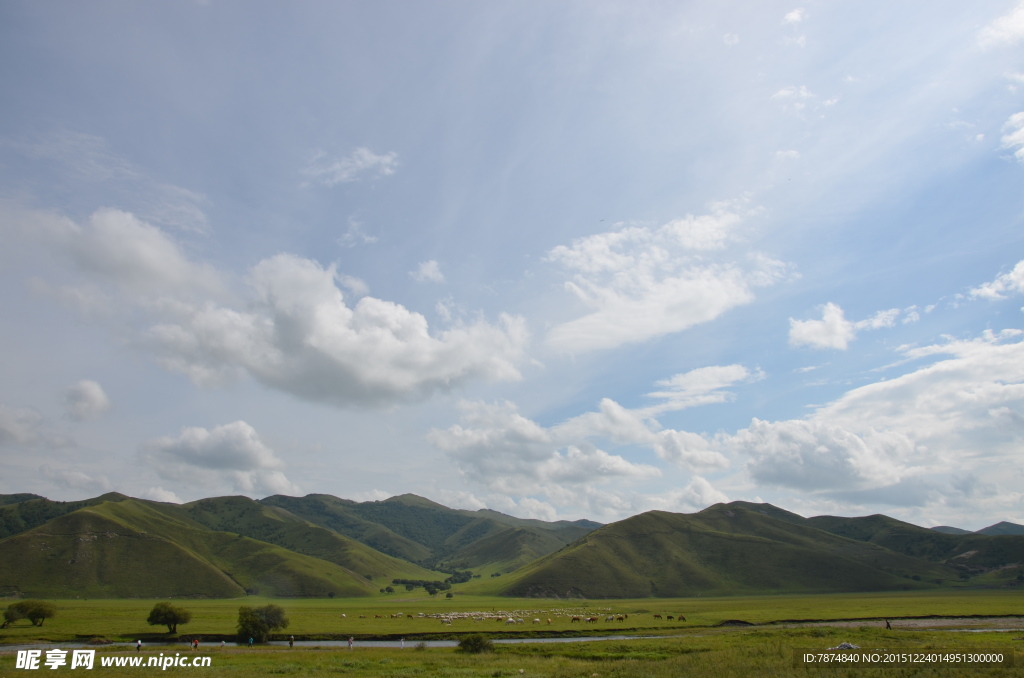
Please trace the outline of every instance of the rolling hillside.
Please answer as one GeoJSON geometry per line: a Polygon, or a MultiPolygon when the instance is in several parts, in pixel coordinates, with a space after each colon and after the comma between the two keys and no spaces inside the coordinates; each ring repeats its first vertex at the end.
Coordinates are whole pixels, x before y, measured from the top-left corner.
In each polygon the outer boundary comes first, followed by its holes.
{"type": "Polygon", "coordinates": [[[462,555],[466,549],[471,549],[480,541],[514,528],[532,533],[534,537],[522,553],[502,556],[503,563],[526,562],[537,555],[545,555],[585,535],[600,524],[589,521],[561,521],[550,523],[538,520],[521,519],[488,510],[472,511],[452,509],[415,495],[405,494],[381,501],[355,502],[326,495],[309,495],[300,498],[277,495],[261,500],[263,504],[282,508],[313,523],[345,535],[381,552],[426,566],[448,569],[461,566],[465,562],[478,562],[482,550],[476,549],[471,556],[462,555]]]}
{"type": "Polygon", "coordinates": [[[213,531],[196,522],[172,515],[177,509],[156,507],[130,499],[87,506],[0,542],[0,591],[30,596],[55,597],[235,597],[249,592],[272,596],[363,596],[377,591],[364,577],[332,563],[229,532],[213,531]]]}
{"type": "Polygon", "coordinates": [[[480,583],[480,587],[492,586],[503,595],[577,597],[665,597],[762,593],[838,592],[916,589],[936,585],[936,581],[954,581],[958,575],[953,568],[908,557],[874,545],[841,537],[736,506],[718,505],[692,515],[652,511],[600,528],[577,542],[495,582],[480,583]]]}

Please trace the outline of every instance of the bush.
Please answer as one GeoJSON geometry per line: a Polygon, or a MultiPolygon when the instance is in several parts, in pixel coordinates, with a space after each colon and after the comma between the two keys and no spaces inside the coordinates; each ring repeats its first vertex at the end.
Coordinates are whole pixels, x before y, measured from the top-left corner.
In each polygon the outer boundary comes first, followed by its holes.
{"type": "Polygon", "coordinates": [[[471,634],[462,638],[458,644],[458,651],[466,653],[480,653],[493,651],[493,645],[492,641],[482,634],[471,634]]]}
{"type": "Polygon", "coordinates": [[[239,640],[244,643],[250,638],[257,642],[262,643],[266,642],[273,631],[285,628],[290,624],[283,609],[277,605],[269,604],[258,608],[243,606],[239,607],[238,626],[239,640]]]}
{"type": "Polygon", "coordinates": [[[162,625],[167,626],[168,633],[176,633],[178,624],[186,624],[190,622],[192,617],[191,612],[183,608],[179,608],[167,602],[158,602],[153,607],[147,619],[148,625],[162,625]]]}
{"type": "Polygon", "coordinates": [[[5,627],[11,623],[27,617],[33,625],[41,627],[46,619],[56,616],[56,607],[52,604],[44,601],[32,600],[26,600],[9,605],[3,615],[5,620],[2,626],[5,627]]]}

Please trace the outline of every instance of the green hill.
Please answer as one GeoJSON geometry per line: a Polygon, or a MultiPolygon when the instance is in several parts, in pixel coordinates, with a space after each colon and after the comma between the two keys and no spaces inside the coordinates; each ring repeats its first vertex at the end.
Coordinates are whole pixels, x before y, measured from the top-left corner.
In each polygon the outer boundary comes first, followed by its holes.
{"type": "Polygon", "coordinates": [[[504,595],[578,597],[664,597],[766,593],[835,592],[901,590],[935,586],[935,580],[954,580],[957,572],[948,566],[920,561],[868,543],[863,543],[731,505],[717,505],[699,513],[690,515],[652,511],[598,529],[574,544],[498,580],[480,584],[504,595]]]}
{"type": "MultiPolygon", "coordinates": [[[[531,532],[536,536],[531,541],[533,550],[546,549],[538,555],[549,553],[579,538],[601,524],[590,521],[559,521],[551,523],[543,521],[517,518],[489,510],[471,511],[452,509],[413,494],[406,494],[379,501],[355,502],[326,495],[309,495],[300,498],[277,495],[261,500],[264,505],[279,507],[315,524],[340,533],[384,553],[426,566],[447,568],[460,567],[459,563],[478,560],[482,550],[467,558],[461,554],[478,542],[504,532],[511,527],[531,532]]],[[[502,562],[526,562],[521,554],[502,562]]]]}
{"type": "Polygon", "coordinates": [[[395,578],[422,580],[444,579],[446,575],[379,552],[355,540],[309,522],[282,508],[262,504],[247,497],[237,496],[205,499],[183,505],[180,510],[185,515],[210,529],[238,533],[300,553],[334,563],[371,580],[388,584],[395,578]]]}
{"type": "Polygon", "coordinates": [[[929,529],[942,533],[958,535],[956,534],[970,534],[972,533],[968,530],[951,526],[936,526],[929,529]]]}
{"type": "Polygon", "coordinates": [[[978,533],[950,534],[924,528],[881,515],[852,518],[821,516],[807,519],[807,523],[834,534],[881,546],[896,552],[932,562],[942,563],[955,567],[965,576],[972,576],[1019,565],[1024,563],[1024,536],[1011,535],[1003,536],[988,536],[978,533]]]}
{"type": "Polygon", "coordinates": [[[48,521],[88,506],[96,505],[105,501],[120,501],[128,498],[118,493],[108,493],[95,498],[72,502],[58,502],[34,495],[2,495],[12,500],[0,504],[0,540],[44,524],[48,521]],[[18,497],[29,497],[22,501],[13,501],[18,497]]]}
{"type": "Polygon", "coordinates": [[[161,507],[131,499],[117,502],[105,502],[61,516],[41,526],[0,541],[0,590],[31,596],[60,597],[164,597],[168,596],[233,597],[248,592],[271,596],[352,596],[369,595],[377,590],[365,578],[338,565],[236,534],[211,530],[194,521],[174,515],[179,510],[171,505],[161,507]]]}
{"type": "Polygon", "coordinates": [[[998,523],[979,530],[975,533],[988,536],[1015,536],[1024,535],[1024,526],[1006,521],[1002,521],[998,523]]]}
{"type": "Polygon", "coordinates": [[[552,536],[518,527],[508,527],[501,531],[490,535],[474,542],[450,556],[449,561],[452,568],[463,570],[469,569],[474,571],[483,569],[505,573],[511,572],[545,555],[556,551],[564,546],[562,542],[552,536]]]}

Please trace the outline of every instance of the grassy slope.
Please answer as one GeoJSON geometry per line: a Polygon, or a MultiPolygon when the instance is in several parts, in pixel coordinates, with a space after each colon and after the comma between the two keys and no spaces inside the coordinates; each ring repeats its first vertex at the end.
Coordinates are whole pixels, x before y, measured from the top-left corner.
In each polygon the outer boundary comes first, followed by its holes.
{"type": "MultiPolygon", "coordinates": [[[[552,524],[537,520],[521,519],[488,510],[472,511],[452,509],[415,495],[406,494],[380,501],[359,503],[324,495],[310,495],[300,498],[280,496],[268,497],[262,503],[283,508],[305,519],[355,539],[378,550],[413,562],[454,564],[467,560],[460,554],[481,540],[488,539],[512,527],[535,533],[531,549],[492,565],[503,566],[508,563],[528,561],[527,554],[543,555],[575,540],[600,525],[591,521],[559,521],[552,524]]],[[[474,559],[478,561],[482,551],[476,550],[474,559]]]]}
{"type": "Polygon", "coordinates": [[[969,574],[980,574],[993,569],[1024,563],[1024,536],[1002,536],[992,537],[974,533],[965,535],[943,533],[899,521],[883,515],[874,515],[866,517],[848,518],[822,516],[806,519],[808,524],[838,535],[882,546],[897,552],[934,562],[947,563],[969,574]]]}
{"type": "Polygon", "coordinates": [[[175,515],[173,506],[154,506],[132,499],[84,508],[29,531],[0,542],[0,585],[14,586],[29,595],[80,595],[92,597],[238,596],[248,589],[275,596],[325,596],[329,591],[342,596],[363,596],[377,591],[368,580],[335,564],[235,534],[210,530],[195,521],[175,515]]]}
{"type": "Polygon", "coordinates": [[[553,536],[517,527],[510,527],[474,542],[451,556],[449,561],[452,566],[458,569],[484,570],[488,572],[497,571],[508,573],[561,548],[564,544],[553,536]]]}
{"type": "Polygon", "coordinates": [[[915,589],[925,585],[908,577],[915,575],[924,579],[953,579],[956,573],[943,565],[923,562],[877,547],[776,519],[744,509],[717,506],[692,516],[653,511],[601,528],[575,544],[499,580],[474,582],[474,590],[493,590],[510,596],[537,595],[616,597],[723,595],[763,592],[825,592],[915,589]]]}
{"type": "Polygon", "coordinates": [[[1000,522],[977,531],[977,534],[993,536],[1024,535],[1024,525],[1021,525],[1005,521],[1000,522]]]}
{"type": "Polygon", "coordinates": [[[352,539],[304,520],[282,508],[264,505],[245,496],[206,499],[183,505],[180,509],[183,514],[210,529],[237,533],[336,564],[384,586],[394,578],[417,579],[443,579],[445,575],[379,552],[352,539]]]}
{"type": "Polygon", "coordinates": [[[83,597],[90,598],[192,596],[227,597],[244,595],[244,589],[218,569],[185,548],[158,536],[135,529],[92,508],[87,507],[0,542],[0,589],[7,593],[17,592],[28,597],[83,597]]]}
{"type": "Polygon", "coordinates": [[[21,533],[44,524],[48,521],[88,506],[96,505],[105,501],[120,501],[128,498],[118,493],[108,493],[95,498],[73,502],[58,502],[34,495],[2,495],[6,498],[31,497],[23,501],[6,501],[0,504],[0,539],[21,533]]]}
{"type": "Polygon", "coordinates": [[[356,540],[380,552],[412,562],[422,562],[431,559],[431,550],[421,544],[400,535],[384,526],[365,519],[351,509],[357,502],[340,499],[331,495],[311,494],[301,498],[276,495],[260,500],[262,504],[286,509],[293,514],[311,522],[356,540]]]}

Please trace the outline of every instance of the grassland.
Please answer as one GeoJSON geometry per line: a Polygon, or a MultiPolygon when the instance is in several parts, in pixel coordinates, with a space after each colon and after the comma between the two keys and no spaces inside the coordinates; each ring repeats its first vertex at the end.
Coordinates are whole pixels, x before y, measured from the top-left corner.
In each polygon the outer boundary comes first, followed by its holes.
{"type": "MultiPolygon", "coordinates": [[[[302,648],[204,645],[200,653],[212,656],[213,669],[175,669],[190,673],[223,676],[429,676],[452,677],[489,676],[547,676],[553,678],[588,676],[631,678],[691,675],[704,676],[950,676],[955,675],[1024,676],[1024,631],[967,633],[913,627],[909,621],[894,621],[894,630],[887,631],[882,620],[918,617],[1021,616],[1024,612],[1024,594],[987,591],[929,591],[881,594],[786,595],[750,597],[576,601],[459,596],[453,599],[422,597],[363,599],[276,599],[292,620],[286,632],[300,638],[357,637],[355,650],[336,647],[302,648]],[[992,646],[1017,652],[1017,667],[971,670],[948,668],[856,669],[824,667],[793,667],[794,649],[826,649],[843,641],[866,647],[914,650],[992,646]],[[510,631],[504,623],[457,620],[450,626],[415,615],[493,610],[552,619],[552,625],[519,624],[513,629],[521,636],[569,633],[637,635],[638,639],[540,644],[496,645],[494,653],[465,655],[448,648],[415,649],[416,639],[450,637],[479,631],[497,635],[510,631]],[[400,636],[408,639],[405,649],[359,646],[361,639],[400,636]],[[787,620],[858,620],[806,626],[777,623],[787,620]],[[592,614],[602,617],[597,624],[571,623],[570,614],[592,614]],[[610,612],[629,614],[626,622],[603,622],[610,612]],[[654,619],[654,614],[686,615],[686,622],[654,619]],[[757,626],[717,626],[725,620],[745,620],[757,626]],[[387,616],[398,612],[414,615],[414,619],[387,616]]],[[[168,637],[144,622],[153,600],[57,600],[58,614],[40,629],[22,621],[0,632],[0,643],[11,644],[46,641],[71,643],[99,635],[118,642],[143,638],[146,643],[168,637]]],[[[239,604],[262,604],[271,600],[251,597],[232,600],[178,601],[193,612],[193,622],[178,629],[182,639],[196,635],[211,639],[233,633],[239,604]]],[[[102,668],[98,666],[89,675],[101,676],[145,673],[153,669],[102,668]]],[[[142,656],[188,652],[183,641],[179,648],[147,644],[142,656]]],[[[14,657],[0,647],[0,676],[13,673],[14,657]]],[[[99,656],[126,654],[124,646],[97,646],[99,656]]]]}

